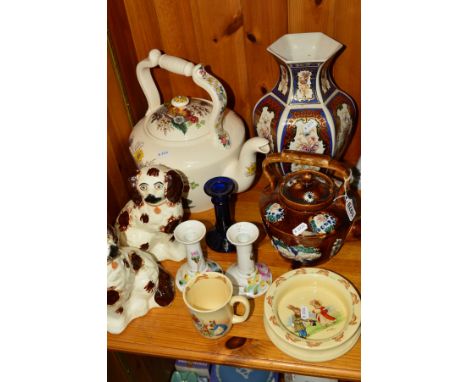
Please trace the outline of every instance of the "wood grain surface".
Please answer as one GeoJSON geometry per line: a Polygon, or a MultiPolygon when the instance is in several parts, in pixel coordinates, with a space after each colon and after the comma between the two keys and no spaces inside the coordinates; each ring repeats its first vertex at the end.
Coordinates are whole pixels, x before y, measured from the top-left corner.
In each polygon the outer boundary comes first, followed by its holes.
{"type": "MultiPolygon", "coordinates": [[[[119,335],[108,334],[108,349],[112,350],[156,356],[246,367],[349,380],[360,380],[360,370],[361,352],[360,341],[348,352],[335,360],[317,363],[300,361],[285,354],[275,347],[268,337],[263,326],[263,296],[251,301],[251,313],[246,322],[234,325],[231,331],[223,338],[216,340],[210,340],[199,335],[193,325],[180,293],[177,289],[176,298],[169,307],[153,309],[145,316],[132,321],[126,329],[119,335]],[[229,348],[232,343],[240,347],[229,348]]],[[[272,246],[262,227],[258,206],[258,200],[267,180],[262,177],[250,191],[236,195],[234,202],[234,221],[249,221],[259,225],[261,236],[253,246],[260,262],[267,263],[272,271],[274,279],[291,269],[290,263],[281,257],[272,246]]],[[[356,288],[360,291],[360,241],[350,236],[341,251],[332,259],[319,267],[331,270],[343,276],[353,283],[356,288]]],[[[202,248],[209,258],[215,260],[226,270],[235,260],[235,254],[222,254],[216,253],[207,248],[203,239],[202,248]]],[[[187,218],[200,220],[210,229],[215,224],[214,210],[193,214],[187,218]]],[[[183,262],[164,261],[162,266],[174,276],[183,262]]]]}
{"type": "MultiPolygon", "coordinates": [[[[333,64],[334,79],[338,86],[355,100],[361,110],[361,83],[360,0],[137,0],[108,0],[108,24],[109,48],[115,58],[116,67],[109,66],[109,71],[116,71],[121,81],[121,94],[109,91],[109,119],[108,128],[114,132],[109,134],[108,149],[110,166],[118,169],[117,160],[127,155],[129,128],[125,115],[130,115],[130,128],[145,114],[147,103],[138,83],[135,69],[138,62],[147,57],[149,50],[156,48],[168,54],[206,65],[209,72],[216,76],[225,86],[228,96],[228,107],[232,109],[244,120],[248,136],[255,136],[252,120],[253,108],[262,95],[271,90],[278,79],[279,69],[271,54],[266,51],[267,47],[284,34],[321,31],[346,46],[333,64]],[[124,98],[123,103],[115,98],[124,98]]],[[[190,79],[157,68],[152,71],[163,100],[168,101],[173,96],[180,94],[208,98],[207,94],[190,79]]],[[[356,164],[360,156],[360,117],[351,142],[343,158],[347,162],[352,165],[356,164]]],[[[125,167],[119,171],[110,171],[108,183],[116,188],[127,181],[125,167]]]]}

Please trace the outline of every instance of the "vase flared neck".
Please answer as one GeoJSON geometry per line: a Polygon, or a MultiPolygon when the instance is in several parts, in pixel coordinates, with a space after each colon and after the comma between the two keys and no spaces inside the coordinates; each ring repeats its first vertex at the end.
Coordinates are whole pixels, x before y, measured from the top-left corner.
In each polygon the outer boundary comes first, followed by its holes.
{"type": "Polygon", "coordinates": [[[281,37],[266,49],[274,56],[279,65],[279,78],[275,87],[272,91],[278,98],[286,104],[311,105],[324,103],[333,93],[337,89],[330,72],[331,63],[343,45],[320,32],[314,33],[288,34],[281,37]]]}
{"type": "Polygon", "coordinates": [[[285,64],[312,63],[323,63],[331,59],[343,46],[342,44],[320,32],[309,33],[286,34],[269,46],[267,50],[285,64]]]}

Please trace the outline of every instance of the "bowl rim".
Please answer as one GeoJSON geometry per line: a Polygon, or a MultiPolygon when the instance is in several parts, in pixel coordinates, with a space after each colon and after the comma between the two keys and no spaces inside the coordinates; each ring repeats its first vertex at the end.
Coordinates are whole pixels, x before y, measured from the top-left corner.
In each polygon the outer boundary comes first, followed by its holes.
{"type": "Polygon", "coordinates": [[[310,351],[321,351],[339,346],[346,342],[352,337],[360,327],[361,321],[361,302],[359,294],[351,282],[340,275],[327,269],[312,267],[307,268],[301,268],[287,272],[273,281],[265,296],[264,305],[264,317],[270,328],[274,331],[276,335],[287,343],[297,348],[301,348],[310,351]],[[346,318],[345,326],[336,334],[327,339],[320,340],[316,340],[309,338],[302,338],[290,332],[284,325],[280,319],[277,311],[274,310],[275,302],[275,294],[285,286],[285,282],[302,275],[312,279],[317,278],[326,278],[336,284],[340,290],[344,292],[351,301],[351,306],[352,310],[346,318]]]}
{"type": "Polygon", "coordinates": [[[350,339],[342,344],[334,348],[327,349],[320,351],[313,351],[291,346],[274,332],[269,324],[265,316],[263,319],[264,328],[267,335],[275,346],[281,351],[291,357],[308,362],[326,362],[338,358],[352,349],[359,339],[361,332],[360,326],[350,339]]]}

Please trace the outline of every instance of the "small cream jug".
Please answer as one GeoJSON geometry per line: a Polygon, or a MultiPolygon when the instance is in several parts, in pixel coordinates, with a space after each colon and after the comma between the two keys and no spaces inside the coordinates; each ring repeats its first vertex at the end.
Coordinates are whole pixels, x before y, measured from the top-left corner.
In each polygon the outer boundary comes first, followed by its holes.
{"type": "Polygon", "coordinates": [[[233,287],[231,282],[225,275],[214,272],[200,274],[188,282],[183,292],[183,299],[190,313],[193,324],[200,334],[206,338],[215,339],[219,338],[227,334],[231,328],[233,324],[245,321],[249,315],[250,311],[250,305],[248,299],[243,296],[233,296],[233,287]],[[240,316],[235,314],[233,307],[235,303],[241,303],[244,307],[244,313],[240,316]]]}

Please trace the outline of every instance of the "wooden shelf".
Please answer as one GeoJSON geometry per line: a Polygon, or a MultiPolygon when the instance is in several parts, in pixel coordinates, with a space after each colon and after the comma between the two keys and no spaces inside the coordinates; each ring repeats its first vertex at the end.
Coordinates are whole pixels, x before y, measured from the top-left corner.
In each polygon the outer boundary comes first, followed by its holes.
{"type": "MultiPolygon", "coordinates": [[[[119,335],[108,334],[108,349],[112,350],[163,357],[237,366],[348,380],[361,380],[361,350],[360,341],[348,352],[337,359],[326,362],[315,363],[300,361],[285,354],[275,347],[268,337],[263,326],[263,296],[251,301],[251,315],[246,322],[234,325],[228,335],[218,340],[205,339],[196,332],[182,299],[181,293],[177,289],[175,301],[168,307],[152,309],[148,314],[131,322],[125,330],[119,335]],[[240,346],[232,348],[233,343],[240,346]]],[[[258,254],[258,261],[267,263],[272,271],[274,279],[291,269],[290,263],[281,257],[272,246],[262,227],[258,206],[258,198],[266,183],[263,177],[250,191],[236,195],[234,202],[235,210],[234,222],[249,221],[259,225],[261,236],[254,247],[258,254]]],[[[353,283],[356,288],[360,291],[360,241],[349,237],[338,255],[320,267],[339,273],[353,283]]],[[[235,263],[235,254],[220,254],[210,250],[203,241],[202,246],[209,259],[215,260],[226,270],[230,264],[235,263]]],[[[214,210],[193,214],[188,218],[200,220],[210,229],[214,224],[214,210]]],[[[182,263],[166,261],[161,264],[174,276],[182,263]]]]}

